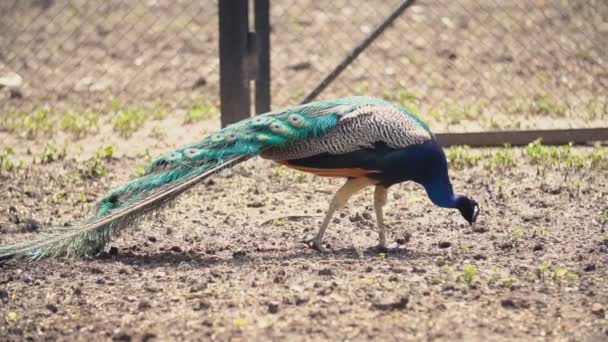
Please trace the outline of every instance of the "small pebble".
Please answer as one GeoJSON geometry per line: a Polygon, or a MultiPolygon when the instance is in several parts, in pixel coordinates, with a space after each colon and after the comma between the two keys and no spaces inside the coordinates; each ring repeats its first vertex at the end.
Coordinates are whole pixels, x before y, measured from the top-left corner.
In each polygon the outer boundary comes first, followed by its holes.
{"type": "Polygon", "coordinates": [[[451,242],[447,241],[441,241],[438,243],[438,247],[443,249],[448,248],[452,246],[451,242]]]}

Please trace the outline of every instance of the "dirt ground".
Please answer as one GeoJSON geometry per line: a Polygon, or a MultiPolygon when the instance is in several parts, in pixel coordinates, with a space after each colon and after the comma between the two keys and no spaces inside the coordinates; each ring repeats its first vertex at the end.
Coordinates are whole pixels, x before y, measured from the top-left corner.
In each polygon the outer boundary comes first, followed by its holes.
{"type": "MultiPolygon", "coordinates": [[[[391,189],[386,213],[392,250],[384,254],[370,248],[377,243],[370,189],[359,195],[333,221],[324,240],[334,253],[323,256],[299,242],[316,231],[331,195],[342,181],[304,175],[255,159],[213,178],[181,198],[177,204],[118,238],[101,257],[81,260],[49,260],[33,263],[11,263],[0,266],[0,334],[6,340],[75,340],[106,339],[119,340],[355,340],[374,339],[397,340],[542,340],[595,341],[608,339],[608,326],[604,311],[608,304],[607,270],[608,252],[608,170],[574,172],[550,168],[542,173],[520,157],[513,168],[491,171],[478,166],[451,171],[456,190],[479,200],[483,211],[475,227],[467,226],[457,212],[434,207],[416,184],[402,184],[391,189]]],[[[1,244],[22,240],[43,232],[46,225],[58,225],[83,218],[104,190],[131,177],[142,158],[120,154],[138,139],[118,144],[116,158],[108,162],[109,174],[96,180],[73,177],[80,164],[69,155],[65,160],[46,164],[28,163],[25,169],[0,175],[1,244]]],[[[20,142],[33,148],[36,142],[20,142]]]]}
{"type": "MultiPolygon", "coordinates": [[[[333,253],[320,255],[299,241],[315,233],[329,200],[342,181],[304,175],[255,158],[210,180],[183,196],[175,205],[120,236],[100,257],[78,260],[47,260],[35,263],[0,264],[0,340],[294,340],[424,340],[511,341],[515,340],[590,341],[608,340],[608,269],[608,169],[538,168],[516,151],[515,165],[509,168],[467,167],[451,171],[456,191],[474,197],[483,207],[478,223],[471,228],[457,212],[434,207],[419,186],[404,183],[391,189],[386,213],[391,251],[383,254],[371,248],[377,243],[371,191],[365,190],[336,215],[324,240],[333,253]]],[[[0,74],[13,69],[25,77],[22,98],[0,89],[0,116],[47,106],[63,111],[96,110],[100,114],[99,127],[77,139],[65,132],[26,134],[0,123],[0,153],[11,146],[14,160],[24,160],[22,169],[0,172],[0,245],[41,235],[49,225],[60,225],[87,217],[98,196],[135,175],[148,157],[194,141],[220,126],[217,118],[184,125],[183,115],[194,99],[203,98],[217,104],[217,70],[216,3],[196,1],[0,1],[0,74]],[[125,105],[166,107],[167,116],[145,122],[129,139],[113,131],[108,103],[117,98],[125,105]],[[112,145],[116,151],[104,176],[84,178],[79,171],[98,148],[112,145]],[[46,144],[66,145],[68,155],[57,161],[41,164],[38,159],[46,144]]],[[[502,128],[601,127],[608,116],[605,25],[608,9],[604,1],[571,1],[487,2],[463,1],[420,1],[327,90],[323,98],[364,93],[377,96],[408,97],[436,132],[502,128]],[[435,116],[429,110],[446,100],[456,106],[435,116]]],[[[273,4],[273,106],[293,105],[397,2],[337,1],[333,11],[314,1],[273,4]]]]}

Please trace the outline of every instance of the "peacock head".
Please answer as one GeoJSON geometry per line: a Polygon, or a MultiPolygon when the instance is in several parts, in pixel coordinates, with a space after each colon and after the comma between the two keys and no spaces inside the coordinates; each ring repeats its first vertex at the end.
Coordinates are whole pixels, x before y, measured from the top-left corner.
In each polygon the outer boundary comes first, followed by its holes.
{"type": "Polygon", "coordinates": [[[455,207],[459,210],[462,216],[471,224],[475,223],[475,222],[480,211],[479,205],[476,201],[465,196],[458,196],[455,207]]]}

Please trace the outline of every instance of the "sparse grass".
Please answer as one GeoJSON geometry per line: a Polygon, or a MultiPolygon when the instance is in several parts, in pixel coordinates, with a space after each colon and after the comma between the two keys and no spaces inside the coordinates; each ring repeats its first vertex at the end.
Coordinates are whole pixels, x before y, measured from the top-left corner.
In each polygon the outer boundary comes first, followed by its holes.
{"type": "Polygon", "coordinates": [[[107,174],[106,162],[113,158],[114,151],[114,147],[110,145],[111,146],[107,146],[99,148],[92,157],[85,161],[84,162],[82,167],[80,170],[81,175],[86,178],[94,178],[102,176],[107,174]]]}
{"type": "MultiPolygon", "coordinates": [[[[9,114],[4,123],[0,123],[0,127],[27,138],[33,138],[42,135],[52,136],[59,131],[68,133],[79,139],[98,131],[103,116],[100,112],[92,111],[73,111],[61,112],[48,107],[42,107],[29,112],[23,111],[9,114]]],[[[109,122],[115,131],[124,137],[128,137],[143,126],[148,119],[160,120],[166,116],[166,109],[161,103],[157,103],[153,106],[144,108],[135,106],[125,108],[118,100],[114,100],[109,104],[111,116],[109,122]]]]}
{"type": "MultiPolygon", "coordinates": [[[[585,156],[573,149],[571,144],[562,146],[550,146],[542,145],[542,139],[538,139],[530,144],[524,149],[524,156],[534,165],[545,166],[554,166],[560,168],[564,168],[564,167],[575,170],[584,168],[587,159],[596,158],[600,158],[604,155],[600,149],[595,149],[595,154],[591,153],[585,156]]],[[[602,166],[592,162],[590,166],[595,167],[602,166]]]]}
{"type": "Polygon", "coordinates": [[[42,134],[50,134],[53,130],[53,119],[54,113],[49,107],[43,107],[30,112],[21,112],[10,114],[6,120],[6,128],[11,131],[28,138],[32,138],[42,134]]]}
{"type": "Polygon", "coordinates": [[[566,279],[569,280],[574,280],[578,278],[577,274],[568,270],[565,266],[553,266],[549,261],[544,261],[537,266],[540,272],[541,279],[544,280],[548,277],[558,280],[566,279]]]}
{"type": "Polygon", "coordinates": [[[198,122],[204,120],[212,119],[217,117],[219,113],[219,109],[214,105],[208,101],[200,100],[195,100],[191,107],[185,114],[184,119],[184,123],[187,124],[198,122]]]}
{"type": "Polygon", "coordinates": [[[0,174],[5,173],[9,173],[15,171],[23,166],[23,161],[18,161],[18,162],[13,159],[14,154],[14,150],[10,147],[5,147],[2,149],[0,149],[0,174]]]}
{"type": "Polygon", "coordinates": [[[48,143],[40,153],[38,156],[40,164],[45,164],[50,163],[56,161],[63,160],[66,156],[67,153],[65,145],[60,147],[53,143],[48,143]]]}
{"type": "Polygon", "coordinates": [[[511,100],[510,103],[506,104],[503,109],[509,114],[526,115],[540,115],[558,117],[564,117],[567,113],[567,108],[551,95],[544,93],[539,93],[531,97],[516,97],[511,100]]]}
{"type": "Polygon", "coordinates": [[[524,235],[524,230],[520,227],[518,227],[514,229],[513,234],[515,239],[517,240],[521,239],[524,235]]]}
{"type": "Polygon", "coordinates": [[[474,278],[477,274],[477,269],[475,265],[468,264],[463,267],[462,273],[460,277],[463,281],[470,285],[473,283],[474,278]]]}
{"type": "Polygon", "coordinates": [[[506,144],[505,146],[501,148],[496,150],[492,153],[488,154],[485,159],[484,168],[487,170],[502,170],[509,169],[515,166],[516,162],[513,150],[510,145],[506,144]]]}
{"type": "Polygon", "coordinates": [[[476,153],[472,152],[470,147],[466,145],[461,146],[453,146],[448,149],[446,156],[450,167],[457,169],[462,169],[476,166],[482,157],[476,153]]]}
{"type": "Polygon", "coordinates": [[[147,112],[141,108],[135,107],[128,108],[119,108],[114,111],[112,120],[111,121],[114,131],[118,132],[121,136],[125,137],[129,137],[136,131],[140,129],[148,118],[147,112]]]}
{"type": "Polygon", "coordinates": [[[98,130],[99,124],[99,120],[101,116],[99,113],[89,111],[79,112],[70,111],[63,114],[59,119],[59,129],[66,132],[71,133],[74,137],[78,139],[83,137],[98,130]]]}
{"type": "Polygon", "coordinates": [[[395,94],[388,92],[383,93],[383,98],[388,101],[394,102],[400,106],[415,114],[420,114],[420,103],[419,98],[416,93],[408,90],[401,90],[395,94]]]}
{"type": "Polygon", "coordinates": [[[608,100],[605,99],[603,100],[594,99],[587,102],[585,106],[586,117],[591,120],[604,118],[608,116],[608,100]]]}
{"type": "Polygon", "coordinates": [[[478,119],[482,117],[487,107],[487,103],[484,101],[480,101],[476,103],[466,105],[462,105],[451,102],[446,102],[432,108],[428,111],[427,115],[438,121],[445,122],[452,124],[458,124],[464,121],[469,120],[478,119]]]}
{"type": "Polygon", "coordinates": [[[486,152],[472,149],[468,146],[452,146],[446,150],[446,157],[451,168],[460,169],[483,166],[484,170],[498,172],[513,169],[518,163],[526,162],[536,166],[540,175],[547,169],[556,169],[564,173],[565,177],[578,170],[586,169],[593,170],[608,170],[608,148],[598,145],[589,151],[583,151],[576,149],[571,145],[555,146],[547,146],[539,139],[522,148],[513,148],[509,144],[497,149],[490,149],[486,152]]]}

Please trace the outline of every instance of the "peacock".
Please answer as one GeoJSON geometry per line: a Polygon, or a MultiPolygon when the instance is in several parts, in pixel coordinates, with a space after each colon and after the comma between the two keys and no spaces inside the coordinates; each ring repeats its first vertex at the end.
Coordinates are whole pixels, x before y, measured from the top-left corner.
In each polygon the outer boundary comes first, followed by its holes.
{"type": "Polygon", "coordinates": [[[448,165],[442,147],[427,125],[416,115],[392,102],[370,97],[348,97],[337,99],[313,102],[263,114],[237,122],[211,134],[196,143],[176,149],[153,160],[147,168],[145,174],[109,191],[97,202],[94,212],[89,219],[68,227],[57,228],[33,240],[0,247],[0,260],[17,259],[35,260],[47,257],[68,257],[91,256],[99,254],[110,241],[126,228],[134,225],[151,213],[157,211],[203,180],[223,170],[256,156],[271,160],[297,170],[321,176],[346,178],[345,184],[335,193],[319,229],[314,237],[304,241],[311,247],[321,252],[327,252],[322,240],[334,212],[345,206],[352,195],[369,186],[374,186],[374,206],[379,237],[378,248],[386,248],[386,235],[383,214],[383,208],[387,202],[388,189],[394,184],[411,181],[421,184],[431,201],[439,207],[457,209],[468,223],[473,224],[479,213],[479,204],[467,196],[454,194],[448,173],[448,165]]]}

